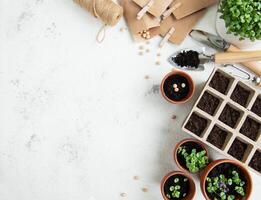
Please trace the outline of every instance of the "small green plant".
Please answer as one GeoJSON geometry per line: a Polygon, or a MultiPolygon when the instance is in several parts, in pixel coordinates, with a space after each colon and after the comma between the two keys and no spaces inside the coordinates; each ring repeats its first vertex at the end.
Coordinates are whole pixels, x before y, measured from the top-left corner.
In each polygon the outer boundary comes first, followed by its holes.
{"type": "Polygon", "coordinates": [[[206,151],[204,150],[197,152],[196,149],[192,149],[191,153],[188,152],[186,146],[180,146],[178,150],[178,154],[179,154],[184,157],[184,158],[186,162],[186,166],[190,172],[195,173],[196,173],[206,166],[208,163],[208,158],[206,155],[206,151]]]}
{"type": "Polygon", "coordinates": [[[181,181],[185,182],[184,183],[188,181],[188,179],[186,178],[181,179],[179,178],[174,178],[173,184],[169,187],[169,191],[166,193],[166,197],[169,199],[179,199],[184,197],[188,194],[184,193],[182,194],[180,190],[181,190],[181,181]]]}
{"type": "Polygon", "coordinates": [[[227,33],[231,34],[232,32],[235,36],[239,36],[241,41],[242,39],[248,38],[253,41],[257,39],[257,40],[261,40],[261,4],[260,0],[222,0],[220,6],[219,11],[221,14],[220,18],[224,20],[225,21],[225,25],[227,29],[227,33]]]}
{"type": "Polygon", "coordinates": [[[240,179],[238,172],[234,170],[232,172],[230,177],[225,177],[225,175],[223,174],[218,175],[220,176],[212,177],[207,177],[206,182],[207,180],[207,191],[209,194],[213,194],[215,200],[221,199],[222,200],[235,200],[236,198],[236,196],[232,194],[235,192],[240,196],[243,197],[245,196],[245,192],[243,187],[245,184],[245,182],[240,179]]]}

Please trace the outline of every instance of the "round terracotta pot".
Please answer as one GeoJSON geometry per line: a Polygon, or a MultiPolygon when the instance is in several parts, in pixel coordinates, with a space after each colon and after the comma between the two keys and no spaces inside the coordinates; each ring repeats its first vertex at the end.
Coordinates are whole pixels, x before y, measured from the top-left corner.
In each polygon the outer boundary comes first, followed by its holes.
{"type": "MultiPolygon", "coordinates": [[[[191,172],[186,168],[185,168],[179,163],[178,158],[178,151],[179,147],[188,142],[192,142],[196,143],[202,147],[202,149],[206,151],[206,155],[208,158],[209,161],[209,155],[208,151],[203,143],[195,139],[189,138],[187,139],[185,139],[176,144],[176,145],[173,152],[173,156],[176,163],[179,168],[184,171],[189,173],[193,173],[191,172]]],[[[201,172],[203,169],[198,172],[197,173],[201,172]]]]}
{"type": "Polygon", "coordinates": [[[206,179],[208,175],[211,171],[213,169],[217,166],[223,163],[229,163],[234,165],[238,167],[242,172],[243,173],[247,183],[246,191],[246,195],[244,198],[244,200],[250,200],[250,198],[252,191],[252,179],[248,171],[243,165],[236,161],[227,159],[222,159],[211,162],[205,169],[204,169],[200,177],[200,184],[202,192],[206,200],[212,200],[208,197],[207,192],[205,187],[206,179]]]}
{"type": "Polygon", "coordinates": [[[160,90],[161,88],[161,92],[164,98],[169,102],[173,104],[181,104],[186,102],[193,96],[195,89],[195,85],[193,80],[191,76],[188,74],[180,70],[175,70],[170,72],[163,78],[163,79],[161,83],[160,90]],[[163,87],[165,82],[168,77],[172,76],[174,75],[178,75],[182,76],[187,79],[188,83],[189,83],[190,89],[188,94],[187,97],[180,101],[175,101],[167,97],[167,96],[164,91],[164,89],[163,87]]]}
{"type": "Polygon", "coordinates": [[[181,200],[193,200],[196,192],[196,187],[194,182],[191,176],[186,173],[185,173],[181,171],[173,171],[171,172],[164,176],[164,177],[161,182],[161,192],[164,200],[169,200],[166,196],[164,190],[164,186],[167,180],[171,177],[175,175],[182,175],[187,178],[188,178],[188,179],[190,186],[190,190],[188,195],[183,199],[181,200]]]}

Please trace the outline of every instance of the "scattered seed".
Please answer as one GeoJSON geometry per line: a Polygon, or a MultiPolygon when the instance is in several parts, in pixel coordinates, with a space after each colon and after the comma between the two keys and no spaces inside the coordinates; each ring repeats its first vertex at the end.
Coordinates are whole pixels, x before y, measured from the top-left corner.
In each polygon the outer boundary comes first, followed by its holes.
{"type": "MultiPolygon", "coordinates": [[[[139,180],[141,178],[138,176],[134,176],[133,179],[135,180],[139,180]]],[[[150,77],[148,76],[147,76],[148,78],[150,77]]],[[[146,79],[146,76],[145,77],[146,79]]]]}
{"type": "Polygon", "coordinates": [[[146,41],[147,46],[149,44],[151,43],[148,41],[146,41]]]}
{"type": "Polygon", "coordinates": [[[142,56],[143,54],[142,50],[141,52],[140,50],[139,55],[142,56]]]}
{"type": "Polygon", "coordinates": [[[148,192],[148,188],[145,187],[143,188],[142,189],[143,192],[148,192]]]}
{"type": "MultiPolygon", "coordinates": [[[[151,78],[147,75],[145,75],[144,79],[148,79],[151,78]]],[[[135,175],[135,177],[136,177],[136,176],[135,175]]],[[[135,178],[134,177],[134,179],[135,179],[135,178]]]]}
{"type": "Polygon", "coordinates": [[[172,115],[172,119],[174,120],[178,117],[176,115],[172,115]]]}
{"type": "Polygon", "coordinates": [[[154,64],[159,65],[161,64],[160,61],[155,61],[157,62],[154,64]]]}
{"type": "Polygon", "coordinates": [[[120,28],[121,33],[122,32],[126,29],[122,27],[123,28],[120,28]]]}
{"type": "Polygon", "coordinates": [[[121,193],[120,196],[123,197],[127,197],[127,193],[121,193]]]}
{"type": "Polygon", "coordinates": [[[185,88],[186,86],[185,82],[184,84],[183,82],[181,85],[182,88],[185,88]]]}
{"type": "Polygon", "coordinates": [[[149,53],[150,51],[150,49],[146,49],[146,53],[149,53]]]}
{"type": "Polygon", "coordinates": [[[145,48],[141,45],[140,47],[139,45],[139,49],[142,50],[145,48]]]}
{"type": "Polygon", "coordinates": [[[179,91],[179,88],[175,88],[174,91],[177,92],[179,91]]]}
{"type": "Polygon", "coordinates": [[[157,53],[157,56],[160,57],[162,55],[159,53],[157,53]]]}
{"type": "Polygon", "coordinates": [[[177,84],[173,84],[173,87],[176,88],[177,88],[177,84]]]}

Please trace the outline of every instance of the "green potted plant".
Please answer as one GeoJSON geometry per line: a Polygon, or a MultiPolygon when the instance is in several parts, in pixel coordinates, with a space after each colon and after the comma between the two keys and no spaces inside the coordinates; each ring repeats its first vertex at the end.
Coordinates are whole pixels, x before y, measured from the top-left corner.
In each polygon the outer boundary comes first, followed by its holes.
{"type": "Polygon", "coordinates": [[[197,173],[204,169],[207,165],[209,161],[208,152],[207,150],[202,143],[197,140],[188,138],[190,139],[181,140],[175,147],[173,155],[174,153],[174,159],[178,167],[184,171],[191,173],[197,173]]]}
{"type": "Polygon", "coordinates": [[[162,179],[161,186],[161,192],[164,200],[191,200],[194,198],[196,190],[195,184],[192,178],[187,174],[183,172],[179,171],[174,171],[169,173],[162,179]]]}
{"type": "Polygon", "coordinates": [[[230,42],[239,47],[248,47],[253,46],[260,44],[261,36],[261,7],[260,0],[221,0],[220,3],[217,16],[217,20],[216,25],[217,31],[226,41],[230,42]]]}
{"type": "Polygon", "coordinates": [[[249,173],[244,166],[237,162],[237,161],[225,159],[220,159],[222,160],[217,160],[209,164],[205,169],[201,175],[200,179],[201,183],[201,189],[206,200],[246,200],[250,199],[251,194],[252,190],[252,181],[251,177],[249,173]]]}

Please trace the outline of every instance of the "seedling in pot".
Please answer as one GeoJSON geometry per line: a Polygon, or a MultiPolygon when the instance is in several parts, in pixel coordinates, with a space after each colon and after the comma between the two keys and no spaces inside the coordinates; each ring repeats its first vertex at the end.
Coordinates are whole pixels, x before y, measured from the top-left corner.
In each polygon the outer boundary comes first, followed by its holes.
{"type": "Polygon", "coordinates": [[[216,199],[227,200],[232,200],[237,199],[240,197],[244,197],[245,195],[245,191],[244,187],[245,183],[240,177],[238,172],[235,170],[233,171],[232,171],[230,176],[226,176],[223,174],[218,175],[220,176],[211,177],[207,177],[207,192],[213,196],[214,196],[214,200],[216,199]]]}
{"type": "Polygon", "coordinates": [[[164,199],[167,200],[186,200],[193,199],[193,198],[195,194],[195,185],[191,177],[186,174],[182,172],[176,171],[174,171],[165,176],[162,181],[161,187],[161,191],[164,199]]]}
{"type": "Polygon", "coordinates": [[[252,189],[252,180],[248,172],[243,165],[240,165],[237,161],[224,159],[222,160],[216,160],[209,164],[201,175],[201,187],[203,194],[207,200],[236,200],[249,199],[252,189]]]}
{"type": "Polygon", "coordinates": [[[207,151],[203,145],[199,141],[192,139],[185,139],[177,144],[174,151],[174,158],[178,166],[182,169],[191,173],[196,173],[200,171],[204,168],[205,168],[208,163],[208,155],[207,151]]]}
{"type": "Polygon", "coordinates": [[[206,166],[208,162],[208,158],[206,155],[206,151],[204,150],[197,152],[197,151],[194,147],[191,152],[187,151],[187,150],[186,146],[181,146],[180,148],[179,146],[178,152],[179,156],[182,156],[186,161],[186,166],[188,170],[192,173],[196,173],[198,172],[206,166]]]}

